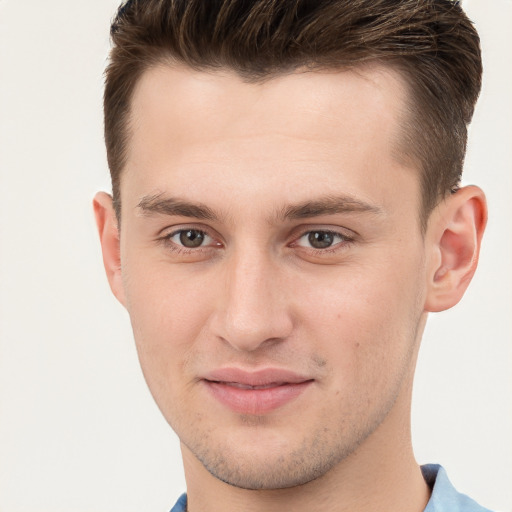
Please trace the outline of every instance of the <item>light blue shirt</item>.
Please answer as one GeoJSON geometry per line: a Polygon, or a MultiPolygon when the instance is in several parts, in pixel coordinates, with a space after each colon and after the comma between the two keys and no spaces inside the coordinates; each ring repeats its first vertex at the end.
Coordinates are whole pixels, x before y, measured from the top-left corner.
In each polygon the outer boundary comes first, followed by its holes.
{"type": "MultiPolygon", "coordinates": [[[[424,512],[492,512],[488,509],[482,507],[466,495],[457,492],[449,480],[445,470],[441,466],[434,464],[429,464],[421,467],[425,480],[432,490],[432,494],[424,512]]],[[[187,500],[186,494],[182,494],[170,512],[186,512],[187,500]]]]}
{"type": "Polygon", "coordinates": [[[421,467],[425,480],[432,490],[432,494],[424,512],[491,512],[490,510],[481,506],[466,495],[458,492],[453,486],[449,480],[444,468],[436,464],[428,464],[421,467]]]}

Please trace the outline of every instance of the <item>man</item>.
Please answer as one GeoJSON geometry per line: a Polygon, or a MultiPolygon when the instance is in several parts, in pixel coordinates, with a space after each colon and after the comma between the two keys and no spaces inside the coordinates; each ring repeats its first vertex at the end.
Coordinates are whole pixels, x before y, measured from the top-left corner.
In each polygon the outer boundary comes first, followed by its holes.
{"type": "Polygon", "coordinates": [[[181,441],[187,489],[172,511],[303,510],[485,511],[453,489],[441,467],[416,465],[411,445],[410,406],[415,362],[428,313],[449,309],[461,299],[474,273],[486,219],[485,194],[475,186],[459,188],[467,129],[480,88],[481,64],[478,36],[459,6],[447,0],[220,1],[133,0],[122,6],[112,26],[113,49],[106,75],[105,134],[114,195],[97,194],[94,204],[107,274],[113,293],[128,310],[144,375],[157,404],[181,441]]]}

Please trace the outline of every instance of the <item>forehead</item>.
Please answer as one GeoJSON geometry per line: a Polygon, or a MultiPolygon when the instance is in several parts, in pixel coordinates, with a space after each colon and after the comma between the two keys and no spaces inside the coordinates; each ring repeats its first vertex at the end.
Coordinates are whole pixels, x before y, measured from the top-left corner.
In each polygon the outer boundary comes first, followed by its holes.
{"type": "MultiPolygon", "coordinates": [[[[185,67],[159,65],[146,71],[135,88],[132,102],[127,162],[121,185],[128,178],[134,198],[187,186],[191,182],[200,183],[210,192],[228,182],[244,193],[244,188],[267,193],[269,189],[289,190],[293,201],[304,199],[322,181],[323,193],[344,193],[360,197],[378,191],[387,169],[399,166],[394,156],[400,129],[400,118],[405,102],[405,86],[399,74],[391,69],[375,65],[350,70],[326,72],[298,72],[277,76],[263,82],[248,83],[232,72],[225,70],[210,72],[195,71],[185,67]]],[[[388,191],[381,189],[380,194],[383,201],[388,191]]]]}
{"type": "Polygon", "coordinates": [[[378,65],[370,65],[349,70],[324,72],[314,71],[300,71],[276,76],[261,82],[252,83],[244,81],[236,74],[228,69],[212,72],[196,71],[184,66],[172,66],[160,65],[148,69],[143,74],[134,91],[131,108],[132,127],[142,130],[149,125],[158,124],[168,134],[191,142],[198,136],[203,143],[207,134],[213,138],[222,133],[273,132],[282,130],[292,136],[305,136],[310,139],[315,134],[326,140],[332,134],[326,129],[328,122],[340,128],[340,121],[350,131],[358,127],[358,133],[369,128],[394,128],[403,109],[405,90],[403,81],[397,71],[378,65]]]}

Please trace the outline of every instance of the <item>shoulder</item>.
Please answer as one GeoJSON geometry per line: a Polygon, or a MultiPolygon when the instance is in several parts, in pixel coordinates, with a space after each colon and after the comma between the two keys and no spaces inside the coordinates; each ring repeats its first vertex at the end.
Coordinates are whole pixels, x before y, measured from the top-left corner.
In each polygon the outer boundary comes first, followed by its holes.
{"type": "Polygon", "coordinates": [[[187,508],[187,497],[186,492],[179,497],[179,498],[173,507],[170,512],[186,512],[187,508]]]}
{"type": "Polygon", "coordinates": [[[430,499],[424,512],[491,512],[490,510],[481,506],[466,495],[460,493],[454,488],[449,479],[444,468],[435,464],[428,464],[421,467],[425,480],[432,490],[432,494],[430,499]]]}

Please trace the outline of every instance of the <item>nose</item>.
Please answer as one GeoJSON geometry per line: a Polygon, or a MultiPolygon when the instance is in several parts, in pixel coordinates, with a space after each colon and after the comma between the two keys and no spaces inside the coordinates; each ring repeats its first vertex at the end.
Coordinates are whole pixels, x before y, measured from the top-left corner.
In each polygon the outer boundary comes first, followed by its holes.
{"type": "Polygon", "coordinates": [[[238,351],[252,352],[265,345],[286,339],[291,333],[293,328],[293,323],[286,297],[285,282],[279,270],[279,264],[263,251],[257,253],[248,251],[244,253],[235,254],[224,262],[225,267],[223,290],[216,305],[214,324],[215,334],[229,344],[238,351]]]}

